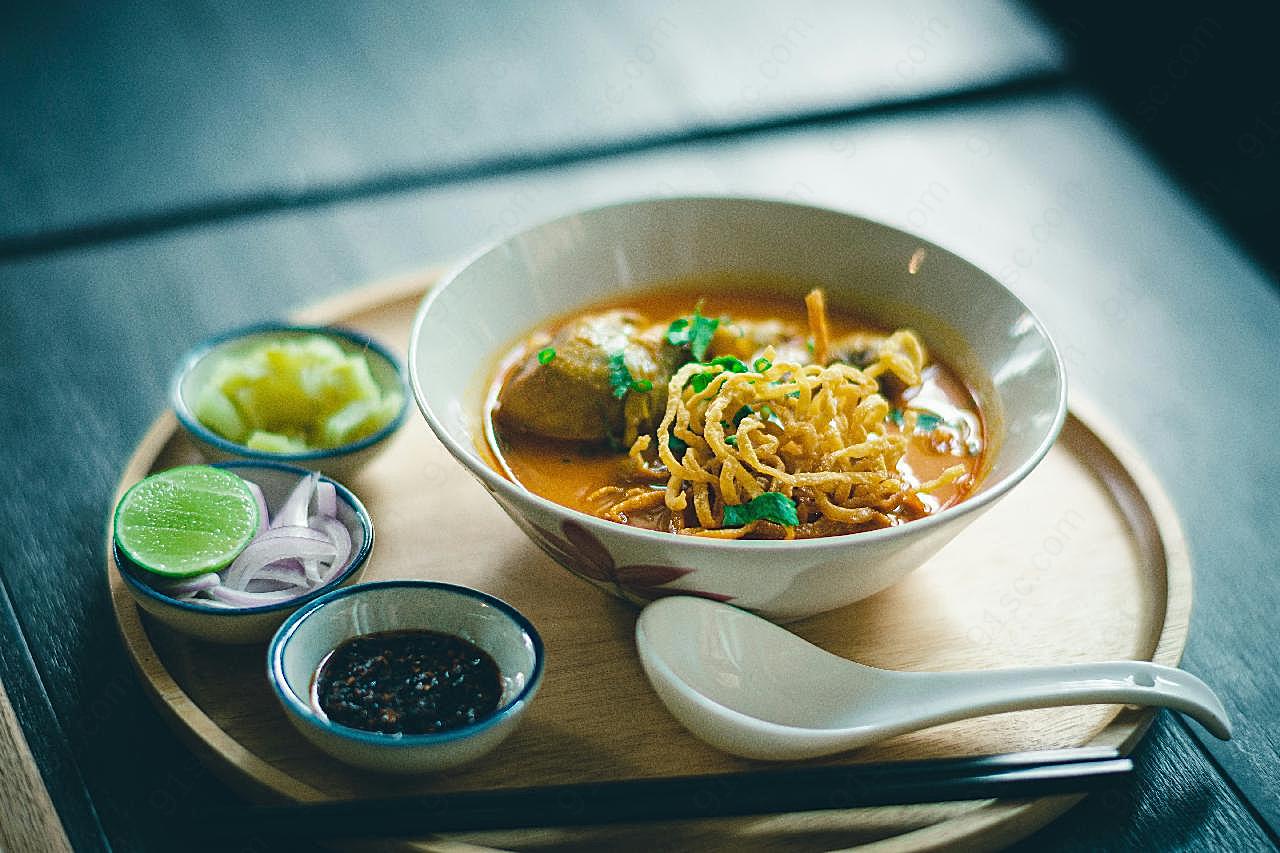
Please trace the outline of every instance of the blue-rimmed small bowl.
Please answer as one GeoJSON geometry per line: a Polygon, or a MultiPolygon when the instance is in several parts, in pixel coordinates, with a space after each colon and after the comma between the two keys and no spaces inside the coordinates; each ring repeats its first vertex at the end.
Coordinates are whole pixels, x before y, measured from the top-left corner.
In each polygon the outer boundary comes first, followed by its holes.
{"type": "Polygon", "coordinates": [[[385,447],[388,438],[404,423],[408,409],[409,391],[404,369],[399,359],[383,345],[367,335],[338,327],[267,322],[230,330],[219,334],[193,347],[180,362],[170,384],[170,401],[179,422],[209,461],[240,459],[295,464],[339,478],[350,478],[385,447]],[[318,334],[333,341],[347,354],[364,354],[374,380],[383,393],[394,392],[401,396],[401,404],[396,415],[377,432],[349,444],[299,453],[275,453],[251,449],[221,436],[202,423],[194,414],[193,405],[198,393],[210,380],[214,372],[226,357],[244,354],[267,341],[305,337],[318,334]]]}
{"type": "MultiPolygon", "coordinates": [[[[112,557],[131,596],[143,611],[174,630],[205,641],[224,644],[242,644],[266,642],[291,613],[328,592],[355,583],[366,569],[374,542],[374,530],[370,514],[357,497],[344,486],[323,475],[321,479],[333,482],[338,498],[338,516],[352,536],[352,552],[345,566],[327,583],[297,598],[271,605],[236,608],[179,600],[163,593],[156,575],[136,565],[119,549],[112,536],[112,557]]],[[[301,478],[311,474],[307,469],[275,462],[226,461],[214,464],[258,485],[262,489],[270,514],[275,513],[301,478]]]]}
{"type": "Polygon", "coordinates": [[[515,727],[539,689],[544,667],[544,647],[538,632],[525,616],[504,601],[472,588],[432,581],[402,580],[360,584],[327,594],[294,613],[281,627],[268,646],[266,674],[288,718],[299,732],[321,750],[350,765],[378,772],[408,774],[437,771],[475,759],[495,748],[515,727]],[[313,704],[311,684],[324,658],[343,642],[359,635],[415,629],[435,631],[461,637],[488,653],[497,664],[503,690],[496,711],[471,725],[439,733],[404,735],[365,731],[333,722],[313,704]]]}

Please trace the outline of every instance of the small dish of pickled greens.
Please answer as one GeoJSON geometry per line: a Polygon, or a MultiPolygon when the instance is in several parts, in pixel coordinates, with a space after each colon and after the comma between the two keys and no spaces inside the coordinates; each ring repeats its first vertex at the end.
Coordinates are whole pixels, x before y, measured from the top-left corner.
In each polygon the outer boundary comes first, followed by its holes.
{"type": "Polygon", "coordinates": [[[327,473],[346,474],[369,457],[369,451],[404,421],[407,397],[402,368],[395,356],[371,338],[350,330],[327,327],[266,324],[226,333],[194,349],[184,361],[173,383],[173,404],[179,420],[211,459],[242,458],[303,462],[327,473]]]}

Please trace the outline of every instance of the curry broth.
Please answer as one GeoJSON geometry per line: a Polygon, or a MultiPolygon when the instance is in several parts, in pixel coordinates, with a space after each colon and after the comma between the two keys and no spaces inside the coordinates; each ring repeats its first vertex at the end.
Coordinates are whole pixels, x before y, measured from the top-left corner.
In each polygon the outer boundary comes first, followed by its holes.
{"type": "MultiPolygon", "coordinates": [[[[747,321],[776,320],[806,328],[807,316],[803,300],[753,292],[699,294],[695,284],[651,290],[604,302],[577,311],[539,329],[519,344],[502,360],[486,397],[485,423],[490,426],[484,454],[493,468],[533,492],[561,505],[593,515],[600,511],[600,505],[588,497],[604,485],[635,485],[624,478],[629,465],[626,451],[565,440],[551,439],[506,428],[492,415],[502,385],[524,360],[535,356],[543,333],[552,334],[584,313],[617,309],[633,310],[649,321],[666,325],[689,314],[701,299],[703,315],[747,321]]],[[[973,397],[957,374],[933,358],[922,373],[923,383],[890,404],[922,406],[951,422],[964,421],[974,442],[970,452],[958,456],[947,447],[934,447],[949,437],[938,432],[913,434],[899,470],[920,482],[931,481],[952,465],[963,464],[968,475],[961,483],[942,486],[922,498],[930,513],[961,501],[975,486],[986,445],[984,426],[973,397]]],[[[828,323],[832,339],[859,332],[885,334],[889,331],[841,310],[828,307],[828,323]]],[[[630,515],[626,521],[633,526],[667,530],[666,508],[630,515]]],[[[885,433],[901,433],[897,424],[886,421],[885,433]]]]}

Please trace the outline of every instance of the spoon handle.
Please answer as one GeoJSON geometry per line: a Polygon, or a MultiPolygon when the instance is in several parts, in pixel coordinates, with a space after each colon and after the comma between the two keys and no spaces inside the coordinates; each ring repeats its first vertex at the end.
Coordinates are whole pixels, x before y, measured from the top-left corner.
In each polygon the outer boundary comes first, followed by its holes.
{"type": "MultiPolygon", "coordinates": [[[[901,701],[928,708],[928,725],[987,714],[1063,705],[1119,703],[1171,708],[1191,716],[1219,739],[1230,739],[1231,725],[1221,701],[1204,682],[1183,670],[1141,661],[1117,661],[1085,664],[944,673],[901,673],[906,677],[899,685],[901,701]]],[[[916,725],[923,721],[917,716],[916,725]]]]}

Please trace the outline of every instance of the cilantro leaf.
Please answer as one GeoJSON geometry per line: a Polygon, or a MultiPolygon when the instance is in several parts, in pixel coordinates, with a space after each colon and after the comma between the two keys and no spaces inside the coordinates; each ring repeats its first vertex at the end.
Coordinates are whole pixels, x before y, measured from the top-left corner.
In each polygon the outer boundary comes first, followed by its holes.
{"type": "Polygon", "coordinates": [[[690,378],[688,384],[697,393],[703,392],[717,374],[710,372],[703,372],[694,374],[690,378]]]}
{"type": "Polygon", "coordinates": [[[610,383],[613,396],[619,399],[623,398],[629,390],[639,393],[647,393],[653,389],[653,382],[648,378],[635,379],[631,374],[625,363],[625,354],[622,350],[610,357],[608,362],[610,383]]]}
{"type": "Polygon", "coordinates": [[[721,319],[705,317],[701,314],[700,305],[695,307],[691,318],[679,318],[670,324],[667,333],[667,339],[673,346],[688,346],[694,361],[702,362],[721,319]]]}
{"type": "Polygon", "coordinates": [[[744,373],[748,372],[747,366],[739,359],[730,355],[725,356],[721,356],[711,360],[710,364],[723,367],[727,372],[736,373],[744,373]]]}
{"type": "Polygon", "coordinates": [[[610,357],[608,362],[610,383],[614,397],[620,399],[625,396],[633,381],[625,362],[624,352],[620,351],[610,357]]]}
{"type": "Polygon", "coordinates": [[[770,521],[786,526],[794,526],[798,524],[798,517],[794,501],[781,493],[773,492],[765,492],[745,504],[725,506],[723,524],[727,527],[741,527],[753,521],[760,520],[770,521]]]}
{"type": "Polygon", "coordinates": [[[918,413],[916,421],[916,428],[925,432],[930,432],[937,428],[937,426],[943,422],[943,418],[934,412],[922,411],[918,413]]]}
{"type": "Polygon", "coordinates": [[[669,327],[666,335],[668,342],[675,346],[684,346],[689,344],[691,336],[690,328],[690,322],[688,318],[682,317],[672,322],[669,327]]]}
{"type": "Polygon", "coordinates": [[[555,359],[557,354],[555,348],[551,347],[546,347],[537,353],[537,360],[542,365],[546,365],[555,359]]]}

